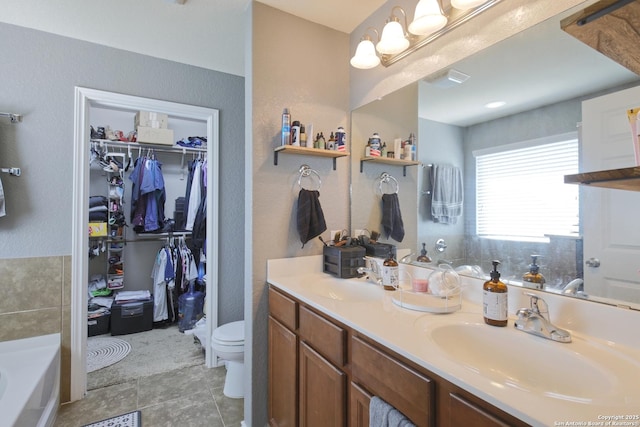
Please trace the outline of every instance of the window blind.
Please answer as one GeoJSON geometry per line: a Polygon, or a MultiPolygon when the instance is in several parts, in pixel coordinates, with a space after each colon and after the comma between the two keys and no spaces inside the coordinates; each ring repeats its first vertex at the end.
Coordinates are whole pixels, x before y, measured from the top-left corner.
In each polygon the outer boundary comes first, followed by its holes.
{"type": "Polygon", "coordinates": [[[478,236],[528,241],[548,241],[547,235],[571,235],[578,232],[579,212],[579,189],[577,185],[564,184],[564,175],[578,173],[578,139],[574,137],[569,139],[565,136],[559,141],[514,149],[507,148],[503,151],[494,151],[476,156],[476,228],[478,236]]]}

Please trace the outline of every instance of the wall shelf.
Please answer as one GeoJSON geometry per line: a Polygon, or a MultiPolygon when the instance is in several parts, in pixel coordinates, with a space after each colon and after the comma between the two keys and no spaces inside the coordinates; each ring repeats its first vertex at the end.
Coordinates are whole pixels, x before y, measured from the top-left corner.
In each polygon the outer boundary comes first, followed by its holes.
{"type": "Polygon", "coordinates": [[[626,190],[633,191],[640,191],[640,166],[632,167],[599,171],[569,175],[565,175],[564,182],[568,184],[576,184],[587,185],[605,188],[626,190]]]}
{"type": "Polygon", "coordinates": [[[378,163],[391,165],[402,166],[403,168],[403,176],[406,176],[406,166],[415,166],[420,165],[420,162],[416,161],[397,159],[382,157],[372,157],[368,156],[361,158],[360,163],[360,173],[364,172],[363,171],[363,163],[369,161],[369,162],[378,163]]]}
{"type": "Polygon", "coordinates": [[[308,147],[302,147],[287,145],[283,145],[285,146],[280,146],[274,149],[274,165],[277,166],[278,164],[278,157],[279,153],[309,155],[323,157],[333,158],[333,170],[336,170],[336,159],[340,157],[345,157],[350,155],[350,153],[346,151],[340,151],[321,149],[314,148],[308,147]]]}

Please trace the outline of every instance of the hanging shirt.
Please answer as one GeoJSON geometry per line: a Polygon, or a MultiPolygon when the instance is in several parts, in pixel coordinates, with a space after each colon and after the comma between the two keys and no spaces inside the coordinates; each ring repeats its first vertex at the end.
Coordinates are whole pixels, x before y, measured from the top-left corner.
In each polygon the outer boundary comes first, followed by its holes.
{"type": "Polygon", "coordinates": [[[168,258],[165,250],[161,249],[157,254],[152,271],[151,278],[152,276],[154,289],[153,294],[154,301],[153,320],[155,322],[163,321],[168,319],[167,300],[167,289],[166,272],[167,264],[171,264],[170,258],[168,258]]]}
{"type": "Polygon", "coordinates": [[[197,213],[201,200],[201,193],[202,171],[202,162],[197,162],[194,170],[193,179],[191,185],[191,191],[189,197],[186,223],[185,230],[190,231],[192,230],[197,213]]]}

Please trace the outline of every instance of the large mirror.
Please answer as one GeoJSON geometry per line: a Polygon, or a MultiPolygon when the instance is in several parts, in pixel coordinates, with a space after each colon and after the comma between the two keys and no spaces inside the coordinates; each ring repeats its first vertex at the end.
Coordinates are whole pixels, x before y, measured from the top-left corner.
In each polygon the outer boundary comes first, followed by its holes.
{"type": "MultiPolygon", "coordinates": [[[[487,273],[493,259],[500,259],[502,278],[513,284],[520,284],[531,263],[531,255],[538,255],[539,270],[546,279],[545,290],[607,302],[625,302],[635,308],[640,306],[637,288],[626,294],[618,294],[575,280],[584,278],[585,261],[583,251],[584,226],[558,233],[550,233],[538,241],[478,237],[476,225],[476,156],[496,151],[494,147],[533,145],[549,140],[579,138],[582,100],[640,85],[639,76],[592,49],[561,30],[559,21],[577,10],[573,10],[542,23],[422,80],[352,112],[352,178],[351,229],[381,230],[380,193],[395,191],[394,186],[379,180],[386,171],[397,181],[405,235],[403,242],[382,239],[419,255],[423,242],[434,266],[443,261],[455,266],[478,265],[487,273]],[[463,212],[457,219],[441,222],[434,221],[431,208],[433,168],[441,165],[452,166],[460,170],[463,187],[463,212]],[[416,133],[419,165],[406,166],[376,162],[361,162],[367,140],[373,132],[377,132],[390,150],[396,138],[407,139],[410,133],[416,133]],[[446,77],[451,69],[470,77],[459,85],[446,77]],[[494,101],[506,102],[502,107],[488,109],[484,105],[494,101]]],[[[546,185],[536,181],[520,189],[522,193],[537,198],[546,197],[546,185]]],[[[550,159],[540,156],[530,159],[531,164],[545,164],[550,159]]],[[[584,188],[573,186],[581,199],[584,188]]],[[[589,207],[581,200],[581,211],[589,207]]],[[[582,215],[576,212],[576,226],[582,215]]],[[[528,227],[524,218],[519,226],[528,227]]],[[[603,266],[600,275],[608,275],[603,266]]],[[[640,193],[629,192],[639,199],[640,193]]],[[[508,198],[502,204],[513,203],[508,198]]]]}

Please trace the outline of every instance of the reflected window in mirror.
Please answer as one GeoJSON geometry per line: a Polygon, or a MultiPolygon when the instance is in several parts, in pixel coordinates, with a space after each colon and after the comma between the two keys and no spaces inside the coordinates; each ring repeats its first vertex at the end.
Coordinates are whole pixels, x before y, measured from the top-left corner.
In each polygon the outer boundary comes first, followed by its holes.
{"type": "Polygon", "coordinates": [[[478,237],[529,242],[549,242],[549,235],[570,236],[577,236],[579,229],[579,190],[577,186],[563,183],[565,174],[577,173],[579,160],[577,133],[570,133],[491,148],[474,152],[476,163],[476,233],[478,237]]]}

